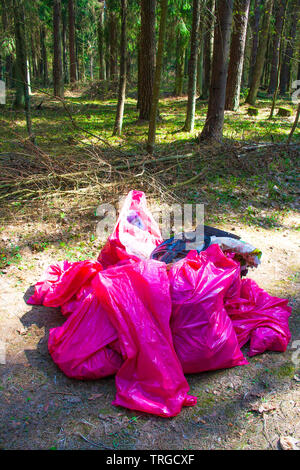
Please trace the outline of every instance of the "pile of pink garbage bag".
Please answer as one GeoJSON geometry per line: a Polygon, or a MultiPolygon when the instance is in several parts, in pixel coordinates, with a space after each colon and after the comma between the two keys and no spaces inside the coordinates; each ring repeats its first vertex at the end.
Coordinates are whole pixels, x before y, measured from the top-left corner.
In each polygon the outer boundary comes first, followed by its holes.
{"type": "Polygon", "coordinates": [[[251,279],[241,279],[239,264],[230,253],[223,253],[219,245],[213,244],[203,252],[190,251],[186,257],[170,265],[149,258],[152,251],[163,242],[158,226],[147,208],[145,194],[139,191],[131,191],[125,201],[114,230],[96,261],[60,262],[49,267],[35,287],[35,294],[28,300],[29,304],[59,307],[66,319],[63,325],[50,330],[49,341],[49,351],[55,363],[69,377],[82,380],[98,379],[115,374],[116,386],[116,397],[113,404],[165,417],[176,416],[184,406],[194,406],[198,399],[188,394],[189,387],[184,374],[201,372],[244,365],[248,363],[240,348],[250,340],[249,357],[267,351],[285,351],[290,338],[288,319],[291,313],[287,300],[273,297],[262,289],[251,279]],[[137,214],[143,226],[131,222],[131,213],[137,214]]]}

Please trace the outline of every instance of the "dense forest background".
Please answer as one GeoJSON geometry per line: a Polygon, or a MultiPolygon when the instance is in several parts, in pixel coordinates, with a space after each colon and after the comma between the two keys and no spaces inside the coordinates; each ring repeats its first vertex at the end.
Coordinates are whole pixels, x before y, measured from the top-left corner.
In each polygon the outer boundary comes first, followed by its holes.
{"type": "MultiPolygon", "coordinates": [[[[153,0],[89,0],[41,0],[33,2],[28,0],[1,0],[2,26],[0,36],[0,79],[5,80],[8,89],[15,89],[12,105],[16,110],[25,107],[28,133],[34,138],[30,108],[30,94],[44,90],[63,100],[65,91],[89,83],[90,97],[118,96],[113,134],[122,134],[125,96],[135,97],[139,120],[149,121],[147,149],[153,152],[156,128],[160,118],[158,102],[160,93],[178,97],[187,95],[186,115],[183,130],[191,133],[194,129],[196,100],[209,100],[205,124],[199,136],[200,140],[215,138],[221,140],[223,132],[224,110],[238,111],[241,100],[249,104],[248,114],[257,115],[258,111],[255,107],[258,98],[266,97],[271,98],[269,118],[273,117],[278,97],[284,98],[287,105],[300,83],[300,55],[299,0],[228,0],[224,1],[206,0],[173,0],[157,2],[153,0]]],[[[279,114],[289,116],[292,111],[288,106],[279,108],[279,114]]]]}

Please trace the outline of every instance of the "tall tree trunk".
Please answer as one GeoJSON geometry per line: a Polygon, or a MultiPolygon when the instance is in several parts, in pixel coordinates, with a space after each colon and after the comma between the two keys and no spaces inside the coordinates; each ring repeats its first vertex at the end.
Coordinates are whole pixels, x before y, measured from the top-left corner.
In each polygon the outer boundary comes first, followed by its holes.
{"type": "Polygon", "coordinates": [[[63,71],[64,83],[68,83],[69,81],[68,67],[67,58],[67,49],[66,51],[67,45],[67,19],[65,14],[63,14],[62,17],[62,46],[63,66],[63,71]]]}
{"type": "Polygon", "coordinates": [[[203,42],[204,40],[203,61],[203,67],[204,71],[203,78],[203,89],[201,98],[205,100],[208,98],[210,86],[211,78],[211,68],[212,58],[213,42],[214,22],[215,4],[215,0],[207,0],[206,17],[204,23],[203,42]]]}
{"type": "Polygon", "coordinates": [[[110,71],[110,78],[112,81],[116,79],[117,75],[117,15],[114,9],[114,5],[112,1],[107,2],[109,19],[108,23],[109,31],[109,49],[110,71]]]}
{"type": "Polygon", "coordinates": [[[265,7],[264,15],[263,19],[262,26],[259,37],[259,43],[251,84],[249,91],[246,102],[252,105],[255,105],[262,75],[263,71],[264,65],[268,42],[268,38],[269,32],[270,22],[274,0],[266,0],[265,7]]]}
{"type": "MultiPolygon", "coordinates": [[[[8,54],[8,55],[2,57],[3,65],[5,69],[5,77],[6,85],[9,89],[9,87],[13,87],[15,84],[13,80],[13,58],[12,54],[8,54]]],[[[8,12],[6,8],[5,1],[6,0],[0,0],[1,5],[2,21],[3,32],[7,31],[8,25],[8,18],[7,16],[8,12]]]]}
{"type": "Polygon", "coordinates": [[[141,20],[140,43],[140,85],[139,108],[139,119],[144,120],[149,120],[152,101],[155,61],[155,14],[156,0],[141,0],[141,20]]]}
{"type": "Polygon", "coordinates": [[[69,31],[69,47],[70,69],[70,82],[72,83],[76,82],[77,75],[76,70],[76,48],[75,43],[76,45],[75,32],[75,19],[74,4],[74,0],[68,0],[68,9],[69,31]]]}
{"type": "Polygon", "coordinates": [[[245,48],[247,32],[248,16],[249,14],[250,0],[235,0],[234,7],[235,14],[234,15],[234,24],[231,42],[230,55],[230,59],[228,72],[226,92],[225,109],[235,111],[239,108],[241,84],[243,68],[245,48]]]}
{"type": "Polygon", "coordinates": [[[191,48],[189,64],[188,92],[187,112],[185,124],[183,130],[189,132],[193,131],[194,127],[195,115],[196,98],[197,78],[197,70],[198,48],[199,33],[200,15],[200,0],[193,0],[193,17],[192,21],[191,42],[191,48]]]}
{"type": "Polygon", "coordinates": [[[105,55],[104,52],[104,45],[105,41],[104,32],[104,2],[103,0],[99,0],[100,4],[100,8],[98,26],[98,47],[99,69],[99,79],[101,80],[105,80],[106,78],[105,55]]]}
{"type": "Polygon", "coordinates": [[[199,44],[198,58],[197,63],[198,64],[197,69],[197,92],[200,97],[202,96],[203,82],[203,33],[203,29],[201,29],[201,22],[200,24],[199,44]]]}
{"type": "Polygon", "coordinates": [[[126,89],[126,76],[127,56],[126,52],[127,42],[127,0],[121,0],[121,28],[120,51],[120,70],[119,85],[118,100],[116,116],[114,127],[113,135],[121,135],[122,131],[124,109],[126,89]]]}
{"type": "Polygon", "coordinates": [[[140,106],[141,86],[142,88],[141,79],[141,38],[139,33],[138,37],[137,46],[137,100],[136,109],[139,110],[140,106]]]}
{"type": "Polygon", "coordinates": [[[184,67],[185,53],[186,49],[186,45],[184,39],[179,33],[176,40],[176,58],[175,81],[175,86],[174,95],[177,96],[182,96],[183,92],[184,67]]]}
{"type": "Polygon", "coordinates": [[[199,140],[214,139],[221,142],[223,135],[224,113],[226,89],[226,84],[230,43],[230,38],[233,9],[233,0],[217,0],[216,5],[216,22],[214,38],[214,43],[211,84],[209,95],[208,110],[205,124],[199,140]]]}
{"type": "Polygon", "coordinates": [[[275,26],[274,35],[272,43],[272,58],[271,65],[270,80],[268,89],[268,93],[273,94],[277,86],[277,75],[279,60],[279,53],[281,46],[283,24],[284,22],[284,17],[287,0],[278,0],[276,7],[276,11],[275,26]]]}
{"type": "Polygon", "coordinates": [[[159,30],[159,34],[158,47],[157,51],[155,72],[153,92],[153,97],[151,107],[149,126],[147,147],[147,151],[151,154],[153,153],[155,141],[156,129],[156,122],[158,111],[158,107],[160,87],[162,66],[163,60],[164,44],[166,25],[167,14],[168,4],[168,0],[161,0],[161,14],[159,30]]]}
{"type": "Polygon", "coordinates": [[[46,29],[44,25],[42,23],[40,30],[40,34],[41,54],[41,59],[42,79],[42,83],[45,88],[48,84],[48,63],[46,45],[46,29]]]}
{"type": "Polygon", "coordinates": [[[281,11],[283,20],[280,24],[280,30],[277,30],[276,33],[279,37],[279,44],[278,59],[276,72],[275,81],[275,88],[274,88],[272,104],[269,119],[272,119],[273,117],[274,112],[276,104],[277,97],[279,89],[279,83],[281,66],[282,54],[282,48],[284,29],[285,29],[286,11],[287,2],[286,1],[283,9],[282,12],[281,11]]]}
{"type": "Polygon", "coordinates": [[[261,15],[261,6],[262,0],[255,0],[253,21],[251,25],[251,26],[253,33],[252,47],[251,54],[250,65],[249,76],[249,80],[248,84],[250,88],[252,78],[253,70],[255,65],[258,47],[259,35],[259,30],[261,15]]]}
{"type": "Polygon", "coordinates": [[[15,39],[16,45],[16,79],[18,80],[15,106],[18,107],[24,103],[27,131],[30,139],[34,142],[34,137],[32,131],[32,125],[30,109],[30,97],[28,81],[28,66],[26,44],[26,38],[24,4],[23,0],[13,0],[14,14],[15,39]],[[20,94],[18,97],[18,91],[19,90],[20,94]],[[22,96],[21,93],[21,86],[22,88],[22,96]]]}
{"type": "Polygon", "coordinates": [[[297,31],[297,27],[299,16],[300,4],[300,0],[294,0],[291,5],[291,12],[292,16],[290,30],[282,65],[280,79],[280,93],[283,95],[290,91],[290,87],[291,69],[293,57],[295,49],[296,35],[297,31]]]}
{"type": "Polygon", "coordinates": [[[54,95],[63,99],[64,93],[63,72],[62,67],[61,44],[61,4],[60,0],[53,0],[53,26],[54,46],[53,73],[54,95]]]}
{"type": "Polygon", "coordinates": [[[32,75],[33,79],[37,79],[38,75],[38,66],[36,50],[37,51],[36,45],[34,41],[34,37],[32,33],[30,35],[30,43],[31,55],[32,71],[32,75]]]}

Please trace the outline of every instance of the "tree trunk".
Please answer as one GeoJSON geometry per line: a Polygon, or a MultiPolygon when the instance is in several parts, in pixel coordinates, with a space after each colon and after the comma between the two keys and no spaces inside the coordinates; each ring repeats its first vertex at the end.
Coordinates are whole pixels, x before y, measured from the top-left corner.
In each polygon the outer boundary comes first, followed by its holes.
{"type": "Polygon", "coordinates": [[[76,53],[75,46],[76,42],[75,35],[75,19],[74,4],[74,0],[68,0],[68,9],[69,31],[69,47],[70,69],[70,82],[72,83],[76,82],[77,75],[76,70],[76,53]]]}
{"type": "Polygon", "coordinates": [[[66,23],[67,19],[64,13],[62,16],[62,46],[63,66],[63,71],[64,83],[68,83],[69,81],[68,69],[66,43],[67,45],[67,27],[66,23]]]}
{"type": "Polygon", "coordinates": [[[250,3],[250,0],[235,0],[234,7],[235,12],[234,17],[234,24],[231,42],[230,57],[228,72],[226,92],[225,109],[235,111],[239,109],[241,83],[242,77],[247,30],[248,19],[250,3]]]}
{"type": "Polygon", "coordinates": [[[202,96],[203,82],[203,38],[202,33],[203,35],[203,31],[201,28],[201,23],[200,25],[200,29],[201,29],[199,37],[200,49],[198,53],[198,58],[197,65],[198,63],[197,72],[197,92],[200,97],[202,96]]]}
{"type": "Polygon", "coordinates": [[[210,86],[211,78],[211,64],[213,44],[214,19],[215,7],[215,0],[208,0],[207,3],[206,14],[206,18],[204,22],[204,28],[203,39],[204,43],[203,58],[203,67],[204,71],[203,78],[203,89],[201,98],[205,100],[208,98],[210,86]]]}
{"type": "Polygon", "coordinates": [[[182,35],[178,34],[176,42],[176,58],[175,81],[175,86],[174,95],[177,96],[182,96],[183,92],[184,67],[185,53],[186,49],[186,45],[184,39],[180,36],[182,35]]]}
{"type": "Polygon", "coordinates": [[[259,35],[259,30],[261,15],[261,6],[262,0],[255,0],[254,11],[254,17],[253,22],[251,26],[253,32],[253,36],[252,47],[250,63],[249,80],[248,84],[251,85],[253,70],[255,65],[258,47],[259,35]]]}
{"type": "Polygon", "coordinates": [[[156,120],[158,111],[158,107],[160,87],[162,66],[163,58],[166,24],[168,4],[168,0],[161,0],[161,14],[159,32],[158,49],[157,51],[154,84],[152,104],[151,107],[149,127],[148,135],[147,150],[151,155],[154,149],[156,130],[156,120]]]}
{"type": "Polygon", "coordinates": [[[141,0],[141,20],[140,43],[140,85],[139,108],[139,119],[144,120],[149,120],[152,101],[155,61],[155,12],[156,0],[141,0]]]}
{"type": "Polygon", "coordinates": [[[16,49],[16,79],[18,79],[15,106],[18,107],[24,104],[26,120],[27,131],[30,139],[34,142],[34,137],[32,131],[32,125],[30,109],[30,97],[28,81],[29,81],[28,72],[28,66],[26,44],[25,17],[23,0],[13,0],[14,14],[15,39],[16,49]]]}
{"type": "Polygon", "coordinates": [[[264,15],[263,19],[262,26],[259,37],[259,44],[256,59],[255,65],[253,70],[253,74],[250,89],[247,98],[246,102],[252,105],[255,105],[262,75],[263,71],[264,65],[268,42],[268,38],[269,32],[270,22],[274,0],[266,0],[265,7],[264,15]]]}
{"type": "Polygon", "coordinates": [[[281,70],[280,81],[280,94],[284,95],[286,93],[290,91],[291,67],[294,53],[296,38],[298,18],[299,18],[300,0],[294,0],[291,5],[291,9],[292,17],[288,40],[284,56],[281,70]]]}
{"type": "Polygon", "coordinates": [[[110,71],[110,78],[112,81],[116,79],[117,75],[117,16],[114,10],[114,6],[112,1],[107,2],[108,7],[109,23],[108,21],[109,31],[109,51],[110,71]]]}
{"type": "Polygon", "coordinates": [[[276,104],[277,97],[279,89],[279,83],[281,66],[282,54],[282,49],[283,37],[285,26],[285,22],[286,10],[287,2],[285,2],[283,10],[281,12],[282,16],[282,20],[280,23],[280,30],[277,30],[276,33],[279,37],[278,45],[279,45],[278,57],[275,80],[275,88],[274,88],[272,104],[269,119],[272,119],[273,117],[274,112],[276,104]]]}
{"type": "Polygon", "coordinates": [[[61,4],[60,0],[54,0],[53,5],[53,25],[54,47],[53,72],[54,95],[63,99],[64,93],[63,72],[62,68],[61,45],[61,4]]]}
{"type": "Polygon", "coordinates": [[[42,25],[40,29],[40,33],[41,53],[41,58],[42,78],[42,83],[45,88],[48,84],[48,63],[46,45],[46,30],[44,25],[42,25]]]}
{"type": "Polygon", "coordinates": [[[118,100],[116,116],[114,127],[113,135],[121,135],[122,131],[124,109],[126,89],[126,76],[127,56],[126,52],[127,40],[127,0],[121,0],[121,28],[120,51],[120,70],[119,85],[118,100]]]}
{"type": "Polygon", "coordinates": [[[192,21],[191,42],[191,48],[189,64],[188,92],[187,112],[185,124],[183,130],[189,132],[193,131],[194,127],[195,115],[196,95],[197,81],[197,69],[198,49],[199,35],[200,13],[200,0],[193,0],[193,17],[192,21]]]}
{"type": "Polygon", "coordinates": [[[104,44],[105,40],[104,35],[104,2],[103,0],[99,0],[100,4],[100,11],[98,25],[98,46],[99,68],[99,79],[101,80],[105,80],[106,78],[105,55],[104,52],[104,44]]]}
{"type": "Polygon", "coordinates": [[[276,13],[274,37],[272,43],[272,52],[273,50],[272,56],[270,77],[270,81],[268,89],[268,93],[273,94],[277,86],[277,75],[279,60],[279,53],[281,45],[283,25],[284,21],[284,16],[287,0],[278,0],[278,4],[276,6],[276,13]]]}
{"type": "MultiPolygon", "coordinates": [[[[8,55],[2,57],[3,65],[5,69],[5,77],[6,85],[9,89],[9,87],[14,87],[13,74],[13,58],[12,54],[8,54],[8,55]]],[[[1,5],[2,21],[3,32],[7,31],[8,25],[8,19],[7,14],[8,14],[5,3],[5,0],[0,1],[1,5]]]]}
{"type": "Polygon", "coordinates": [[[209,95],[208,110],[205,124],[199,140],[214,139],[221,142],[223,132],[225,100],[229,50],[230,46],[230,38],[233,9],[233,0],[227,0],[226,2],[222,0],[217,0],[216,5],[216,22],[214,38],[214,43],[211,84],[209,95]]]}

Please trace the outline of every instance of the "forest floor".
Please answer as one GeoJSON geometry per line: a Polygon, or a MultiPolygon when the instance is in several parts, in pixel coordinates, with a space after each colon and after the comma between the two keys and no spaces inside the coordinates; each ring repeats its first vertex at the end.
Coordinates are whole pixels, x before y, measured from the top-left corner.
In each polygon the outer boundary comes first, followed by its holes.
{"type": "MultiPolygon", "coordinates": [[[[129,98],[126,105],[123,137],[111,137],[116,99],[97,99],[93,95],[94,90],[91,86],[88,90],[68,92],[66,100],[77,123],[82,129],[74,129],[62,104],[37,93],[32,97],[35,108],[44,99],[41,109],[33,109],[33,123],[38,147],[33,147],[26,141],[24,115],[6,108],[0,123],[0,167],[0,339],[6,350],[6,364],[0,364],[0,449],[277,449],[280,437],[285,436],[300,442],[299,348],[300,344],[299,249],[299,207],[297,179],[300,146],[287,147],[284,143],[295,117],[266,119],[271,101],[266,97],[258,100],[259,117],[247,117],[247,107],[243,104],[240,113],[225,113],[225,143],[221,146],[199,146],[194,139],[204,123],[206,103],[197,103],[196,129],[193,134],[178,132],[183,124],[186,98],[175,99],[169,96],[162,100],[160,111],[162,120],[158,127],[157,158],[172,157],[163,161],[152,160],[143,149],[147,124],[138,122],[134,98],[129,98]],[[205,223],[234,232],[263,251],[262,264],[248,275],[273,295],[288,298],[293,310],[290,322],[292,337],[286,353],[267,353],[250,359],[247,366],[187,376],[191,394],[198,396],[198,405],[186,408],[175,418],[165,419],[111,406],[115,393],[114,377],[91,382],[78,381],[67,378],[54,364],[47,350],[49,329],[64,323],[59,309],[27,305],[26,301],[33,292],[33,286],[47,266],[57,260],[67,259],[72,261],[96,257],[102,245],[95,234],[97,220],[95,210],[100,202],[117,202],[119,196],[127,193],[131,188],[144,190],[154,210],[164,202],[205,203],[205,223]],[[68,172],[82,171],[82,175],[76,177],[76,184],[65,176],[52,179],[49,175],[64,175],[68,172]],[[107,140],[111,147],[86,134],[86,130],[107,140]],[[124,161],[128,163],[128,170],[115,170],[124,161]],[[1,184],[9,184],[9,193],[1,192],[1,184]],[[99,163],[109,169],[99,173],[99,163]],[[269,143],[273,145],[258,147],[257,143],[269,143]],[[30,186],[22,186],[20,180],[29,182],[30,186]],[[129,168],[134,161],[138,169],[129,168]],[[89,178],[88,168],[94,170],[89,178]]],[[[294,142],[300,142],[300,133],[297,129],[294,142]]]]}

